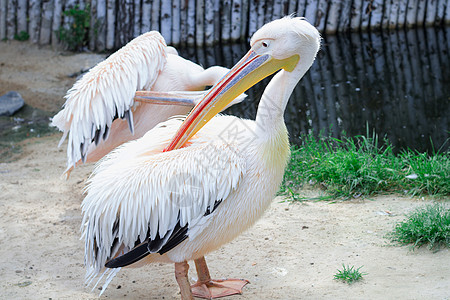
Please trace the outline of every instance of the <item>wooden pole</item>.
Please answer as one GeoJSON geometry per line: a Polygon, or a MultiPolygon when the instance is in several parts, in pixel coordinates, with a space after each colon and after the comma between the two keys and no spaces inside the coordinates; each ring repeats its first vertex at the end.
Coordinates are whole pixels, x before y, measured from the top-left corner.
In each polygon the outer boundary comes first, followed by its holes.
{"type": "Polygon", "coordinates": [[[94,51],[96,47],[96,32],[97,12],[98,0],[91,0],[90,7],[90,17],[89,36],[89,40],[88,44],[89,50],[94,51]]]}
{"type": "Polygon", "coordinates": [[[242,22],[241,17],[242,1],[238,0],[232,0],[231,17],[231,32],[230,36],[231,38],[231,42],[235,42],[239,40],[240,39],[241,29],[241,24],[242,22]]]}
{"type": "Polygon", "coordinates": [[[8,1],[6,20],[7,33],[7,37],[9,40],[13,40],[16,33],[16,17],[15,19],[17,1],[15,0],[12,0],[8,1]]]}
{"type": "Polygon", "coordinates": [[[188,4],[187,11],[187,17],[186,21],[187,27],[187,39],[186,37],[187,42],[187,46],[191,47],[195,45],[195,28],[196,22],[195,18],[196,14],[196,5],[195,0],[189,0],[187,6],[188,4]]]}
{"type": "Polygon", "coordinates": [[[154,0],[152,1],[151,14],[151,30],[159,31],[160,33],[160,0],[154,0]]]}
{"type": "Polygon", "coordinates": [[[127,20],[127,8],[126,1],[130,1],[128,0],[122,0],[124,1],[119,1],[118,4],[116,16],[116,26],[115,24],[116,33],[114,38],[115,42],[115,47],[118,48],[122,46],[125,42],[126,27],[129,26],[129,20],[127,20]]]}
{"type": "Polygon", "coordinates": [[[167,0],[161,2],[161,10],[160,17],[161,23],[160,32],[161,34],[164,38],[167,44],[172,44],[172,12],[171,1],[167,0]]]}
{"type": "Polygon", "coordinates": [[[215,43],[214,36],[214,18],[215,14],[214,5],[214,1],[212,0],[205,0],[205,44],[209,46],[213,45],[215,43]]]}
{"type": "Polygon", "coordinates": [[[152,5],[151,0],[143,0],[142,7],[142,15],[141,26],[141,30],[143,33],[147,32],[151,30],[151,17],[152,5]]]}
{"type": "Polygon", "coordinates": [[[389,15],[389,29],[394,29],[397,27],[398,23],[399,6],[399,2],[400,0],[396,1],[394,1],[391,3],[389,15]]]}
{"type": "Polygon", "coordinates": [[[187,32],[187,20],[188,16],[187,11],[187,2],[186,0],[182,0],[180,3],[180,44],[179,42],[180,47],[184,47],[186,46],[187,32]]]}
{"type": "Polygon", "coordinates": [[[265,0],[265,7],[264,24],[265,24],[273,20],[272,18],[274,5],[274,0],[265,0]]]}
{"type": "Polygon", "coordinates": [[[221,18],[221,24],[222,28],[221,35],[221,40],[223,43],[227,43],[230,41],[231,29],[231,0],[223,0],[222,5],[222,10],[221,8],[222,13],[221,18]]]}
{"type": "Polygon", "coordinates": [[[399,12],[398,10],[397,26],[395,27],[400,28],[404,28],[406,21],[407,6],[408,0],[399,0],[398,8],[399,12]]]}
{"type": "MultiPolygon", "coordinates": [[[[77,4],[77,0],[65,0],[63,6],[63,11],[67,11],[74,8],[77,4]]],[[[63,21],[63,27],[67,29],[69,28],[71,23],[73,22],[73,18],[69,16],[64,16],[63,21]]],[[[30,18],[30,25],[33,20],[31,19],[35,17],[33,16],[32,16],[31,12],[29,12],[30,18]]],[[[40,5],[41,0],[28,0],[31,2],[39,1],[39,3],[38,7],[40,7],[41,3],[40,5]]],[[[30,6],[29,10],[31,10],[31,4],[30,6]]],[[[40,23],[40,19],[38,23],[37,21],[38,25],[40,23]]]]}
{"type": "Polygon", "coordinates": [[[435,18],[434,25],[437,26],[444,24],[445,12],[447,6],[450,5],[450,1],[444,0],[439,0],[439,2],[437,4],[437,13],[435,18]]]}
{"type": "Polygon", "coordinates": [[[27,24],[27,0],[17,0],[17,33],[23,32],[27,32],[28,31],[27,24]]]}
{"type": "Polygon", "coordinates": [[[6,24],[7,6],[7,0],[0,0],[0,40],[2,40],[6,38],[6,24]]]}
{"type": "Polygon", "coordinates": [[[379,30],[381,29],[383,13],[383,2],[387,1],[385,0],[373,0],[371,8],[370,28],[371,31],[375,30],[379,30]]]}
{"type": "Polygon", "coordinates": [[[327,16],[326,16],[328,9],[328,1],[326,0],[321,0],[318,5],[317,11],[316,14],[316,21],[315,21],[317,29],[321,32],[324,32],[325,30],[325,21],[327,16]]]}
{"type": "MultiPolygon", "coordinates": [[[[291,0],[289,1],[288,2],[288,8],[287,15],[295,14],[297,11],[297,2],[299,1],[295,0],[291,0]]],[[[302,15],[298,15],[296,16],[300,16],[302,15]]]]}
{"type": "Polygon", "coordinates": [[[240,40],[243,41],[245,40],[248,28],[248,24],[249,20],[248,16],[249,10],[249,0],[242,0],[241,19],[242,21],[241,25],[240,40]]]}
{"type": "Polygon", "coordinates": [[[448,1],[446,5],[445,16],[444,21],[445,25],[449,25],[450,23],[450,4],[448,1]]]}
{"type": "Polygon", "coordinates": [[[360,31],[367,31],[367,30],[369,27],[370,18],[372,9],[372,1],[363,1],[362,6],[361,16],[361,20],[359,28],[360,31]]]}
{"type": "Polygon", "coordinates": [[[263,1],[259,1],[258,4],[257,11],[258,9],[257,16],[257,27],[255,31],[262,27],[265,23],[265,16],[264,18],[265,10],[265,2],[263,1]]]}
{"type": "Polygon", "coordinates": [[[350,27],[351,31],[359,31],[360,29],[361,22],[362,8],[362,0],[354,0],[353,3],[351,13],[350,27]]]}
{"type": "Polygon", "coordinates": [[[254,1],[250,1],[248,25],[248,35],[250,38],[257,29],[258,29],[257,25],[258,21],[258,2],[254,1]]]}
{"type": "Polygon", "coordinates": [[[95,28],[97,33],[96,40],[96,47],[97,51],[104,51],[106,48],[106,34],[107,28],[106,30],[107,14],[107,4],[105,0],[97,0],[97,9],[96,20],[95,24],[96,28],[95,28]]]}
{"type": "Polygon", "coordinates": [[[41,17],[41,1],[39,0],[30,0],[29,3],[30,4],[29,9],[29,14],[30,20],[29,25],[29,29],[28,31],[30,36],[30,40],[34,43],[38,43],[39,39],[39,32],[41,17]]]}
{"type": "Polygon", "coordinates": [[[302,17],[306,16],[305,15],[306,1],[307,0],[298,0],[297,7],[297,16],[302,17]]]}
{"type": "Polygon", "coordinates": [[[107,1],[106,14],[106,49],[110,50],[114,48],[115,44],[115,22],[116,2],[113,0],[105,0],[107,1]]]}
{"type": "Polygon", "coordinates": [[[390,12],[391,1],[389,0],[385,0],[387,1],[384,1],[383,13],[382,22],[382,29],[388,29],[390,25],[389,23],[390,21],[390,16],[389,18],[390,12]]]}
{"type": "Polygon", "coordinates": [[[42,18],[40,26],[40,35],[39,42],[41,45],[45,45],[50,44],[52,32],[52,20],[54,8],[54,0],[50,0],[48,1],[44,1],[42,4],[42,18]]]}
{"type": "Polygon", "coordinates": [[[437,0],[432,1],[428,0],[427,3],[425,19],[425,26],[432,26],[436,17],[437,9],[437,0]]]}
{"type": "Polygon", "coordinates": [[[417,14],[416,21],[417,27],[421,27],[424,25],[426,9],[426,0],[418,0],[417,10],[417,14]]]}
{"type": "Polygon", "coordinates": [[[406,28],[411,28],[415,26],[416,24],[416,20],[418,4],[418,0],[409,0],[406,14],[406,20],[405,24],[406,28]]]}
{"type": "Polygon", "coordinates": [[[141,0],[134,0],[133,9],[134,16],[133,17],[133,37],[137,37],[138,36],[142,33],[141,29],[142,19],[141,21],[142,13],[141,0]]]}
{"type": "Polygon", "coordinates": [[[325,31],[328,34],[333,34],[337,31],[338,27],[338,23],[339,17],[341,11],[342,2],[332,1],[329,6],[329,7],[325,31]]]}
{"type": "Polygon", "coordinates": [[[313,1],[308,0],[306,3],[305,11],[304,15],[308,22],[314,26],[318,25],[316,23],[317,5],[317,1],[313,1]]]}
{"type": "Polygon", "coordinates": [[[272,16],[271,20],[275,20],[281,18],[282,14],[283,4],[282,5],[282,0],[274,0],[272,16]]]}
{"type": "Polygon", "coordinates": [[[58,47],[59,43],[58,31],[59,29],[62,25],[62,11],[63,1],[61,0],[55,0],[54,7],[53,17],[52,26],[52,30],[51,43],[54,50],[58,47]]]}
{"type": "Polygon", "coordinates": [[[180,44],[180,0],[172,0],[172,45],[177,46],[180,44]]]}
{"type": "Polygon", "coordinates": [[[205,16],[204,14],[205,4],[204,0],[196,0],[196,8],[197,6],[196,13],[196,31],[195,35],[196,43],[197,46],[202,46],[204,43],[204,25],[205,16]]]}
{"type": "Polygon", "coordinates": [[[221,2],[217,1],[214,1],[214,43],[219,43],[221,39],[221,2]]]}

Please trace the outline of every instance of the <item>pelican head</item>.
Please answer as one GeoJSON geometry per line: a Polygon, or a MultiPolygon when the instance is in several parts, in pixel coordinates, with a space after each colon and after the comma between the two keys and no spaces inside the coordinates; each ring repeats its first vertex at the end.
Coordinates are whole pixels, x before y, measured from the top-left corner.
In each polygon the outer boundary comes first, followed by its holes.
{"type": "Polygon", "coordinates": [[[312,64],[320,46],[320,35],[316,28],[302,18],[294,18],[289,16],[266,24],[253,35],[250,42],[251,48],[245,56],[225,75],[193,109],[181,126],[169,145],[164,151],[168,151],[180,148],[184,145],[186,141],[202,128],[206,123],[228,105],[235,98],[266,77],[280,70],[295,73],[299,80],[312,64]]]}

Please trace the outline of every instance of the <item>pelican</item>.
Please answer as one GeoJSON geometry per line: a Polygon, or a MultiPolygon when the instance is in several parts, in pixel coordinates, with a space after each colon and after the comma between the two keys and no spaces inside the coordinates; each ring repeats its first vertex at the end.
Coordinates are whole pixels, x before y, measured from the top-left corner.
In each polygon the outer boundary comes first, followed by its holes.
{"type": "MultiPolygon", "coordinates": [[[[116,147],[125,142],[141,137],[157,124],[175,115],[186,115],[201,97],[202,93],[186,93],[186,91],[203,91],[206,86],[211,86],[227,73],[229,69],[218,66],[214,66],[205,70],[200,66],[179,56],[175,48],[167,46],[161,34],[155,31],[151,31],[143,34],[130,42],[122,48],[94,67],[79,80],[74,85],[66,94],[66,101],[61,111],[52,118],[52,125],[57,127],[64,132],[59,147],[68,135],[67,156],[67,168],[65,173],[68,177],[72,169],[82,162],[95,162],[116,147]],[[153,103],[140,106],[137,101],[153,103]],[[157,96],[159,101],[152,101],[152,96],[157,96]],[[110,138],[108,132],[113,132],[110,138]]],[[[239,97],[233,104],[241,101],[244,97],[239,97]]]]}
{"type": "Polygon", "coordinates": [[[175,278],[179,285],[182,299],[190,299],[194,296],[210,299],[240,293],[248,281],[238,279],[212,280],[204,256],[230,241],[254,224],[268,207],[280,185],[290,153],[287,129],[284,123],[283,114],[289,98],[295,86],[311,66],[320,47],[320,33],[303,18],[285,17],[266,24],[253,35],[249,52],[207,93],[186,118],[174,118],[159,124],[139,139],[122,145],[106,156],[95,168],[86,189],[86,196],[82,204],[82,236],[85,240],[85,259],[88,285],[93,279],[107,274],[103,291],[122,266],[137,267],[156,262],[175,263],[175,278]],[[235,98],[257,82],[277,71],[262,95],[255,120],[245,120],[231,116],[215,116],[235,98]],[[194,260],[199,280],[191,288],[188,277],[189,260],[194,260]]]}

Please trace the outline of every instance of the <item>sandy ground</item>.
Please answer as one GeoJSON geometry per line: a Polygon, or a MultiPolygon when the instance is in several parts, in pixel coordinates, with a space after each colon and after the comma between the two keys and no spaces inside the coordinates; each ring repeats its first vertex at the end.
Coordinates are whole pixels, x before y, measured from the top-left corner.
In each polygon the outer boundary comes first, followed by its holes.
{"type": "MultiPolygon", "coordinates": [[[[450,299],[450,251],[446,249],[433,253],[424,248],[412,252],[406,247],[393,247],[384,236],[410,211],[426,202],[421,199],[388,195],[369,200],[332,203],[322,202],[306,202],[299,204],[282,203],[282,198],[276,198],[265,215],[255,226],[231,243],[206,257],[213,277],[236,277],[249,279],[251,283],[244,288],[244,294],[231,299],[450,299]],[[343,264],[354,265],[367,273],[362,282],[350,285],[333,280],[333,276],[343,264]]],[[[75,170],[68,182],[60,179],[65,163],[65,150],[56,148],[60,135],[26,140],[22,146],[23,151],[18,160],[8,163],[0,163],[0,258],[0,299],[95,299],[99,293],[84,287],[83,242],[79,240],[80,233],[82,190],[93,165],[87,165],[75,170]]],[[[98,62],[104,56],[93,54],[63,55],[48,48],[40,49],[27,43],[2,43],[0,45],[0,94],[13,89],[20,92],[28,104],[49,111],[57,111],[63,102],[62,96],[75,80],[66,76],[98,62]]],[[[179,296],[172,265],[150,265],[143,268],[122,270],[112,282],[102,297],[110,299],[177,299],[179,296]]],[[[195,278],[195,272],[191,271],[190,276],[195,278]]],[[[315,193],[306,190],[304,194],[315,193]]]]}

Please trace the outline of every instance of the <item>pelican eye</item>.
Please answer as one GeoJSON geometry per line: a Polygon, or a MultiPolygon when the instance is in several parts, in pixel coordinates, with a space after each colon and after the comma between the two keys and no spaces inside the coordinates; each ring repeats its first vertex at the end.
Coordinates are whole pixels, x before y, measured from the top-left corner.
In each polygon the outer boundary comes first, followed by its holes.
{"type": "Polygon", "coordinates": [[[267,42],[263,41],[262,44],[263,47],[267,48],[269,45],[267,42]]]}

